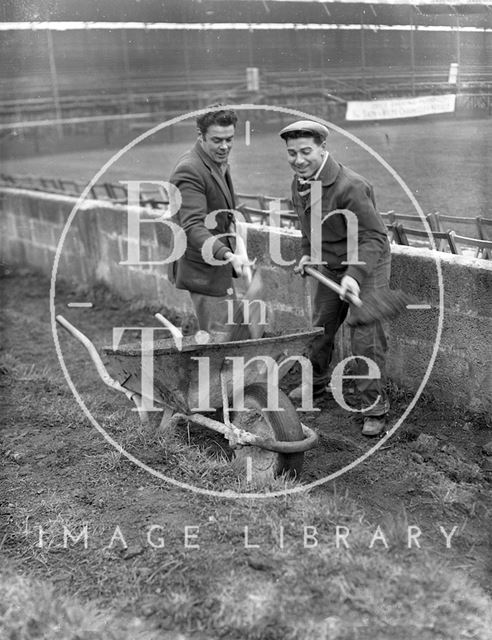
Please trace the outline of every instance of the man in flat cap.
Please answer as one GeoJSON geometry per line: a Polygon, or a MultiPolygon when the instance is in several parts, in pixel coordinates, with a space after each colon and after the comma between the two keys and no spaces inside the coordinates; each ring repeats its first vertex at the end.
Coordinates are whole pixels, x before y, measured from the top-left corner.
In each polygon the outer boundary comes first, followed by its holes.
{"type": "MultiPolygon", "coordinates": [[[[377,289],[389,287],[390,267],[390,248],[384,223],[376,209],[373,188],[366,179],[336,161],[329,152],[327,146],[328,129],[317,121],[301,120],[282,129],[279,134],[285,142],[289,163],[296,174],[292,184],[292,197],[294,208],[299,218],[302,235],[302,256],[295,270],[303,274],[305,265],[312,261],[311,220],[316,211],[320,212],[321,238],[316,238],[317,246],[321,245],[321,272],[342,286],[340,295],[317,281],[313,281],[313,325],[324,327],[324,334],[313,342],[311,354],[313,369],[313,395],[320,397],[326,392],[330,375],[329,366],[332,357],[335,335],[347,315],[349,308],[347,298],[352,294],[363,298],[377,289]],[[359,259],[354,260],[347,248],[355,242],[359,259]],[[321,192],[321,203],[314,197],[321,192]]],[[[369,325],[351,328],[352,355],[368,358],[379,367],[381,378],[368,377],[368,362],[357,357],[355,375],[363,376],[357,382],[359,407],[364,417],[362,433],[367,436],[376,436],[384,432],[389,403],[384,389],[386,340],[384,329],[379,320],[369,325]]],[[[301,397],[302,386],[290,392],[293,399],[301,397]]]]}

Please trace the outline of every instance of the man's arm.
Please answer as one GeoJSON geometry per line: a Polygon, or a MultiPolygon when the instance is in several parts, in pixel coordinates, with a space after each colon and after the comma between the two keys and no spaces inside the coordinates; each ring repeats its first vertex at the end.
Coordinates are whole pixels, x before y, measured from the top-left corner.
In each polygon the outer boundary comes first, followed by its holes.
{"type": "Polygon", "coordinates": [[[368,183],[359,180],[350,184],[346,190],[340,208],[351,210],[356,215],[358,224],[358,261],[366,263],[362,265],[349,265],[345,275],[352,277],[360,284],[363,282],[364,278],[372,272],[388,242],[387,233],[384,223],[376,210],[372,188],[368,183]]]}
{"type": "MultiPolygon", "coordinates": [[[[182,202],[179,212],[180,223],[187,236],[187,246],[201,252],[202,247],[206,240],[213,236],[210,229],[206,228],[204,221],[208,211],[208,206],[206,194],[206,185],[204,179],[189,167],[184,166],[177,169],[172,176],[170,180],[180,191],[182,202]]],[[[213,243],[213,254],[216,259],[225,260],[225,254],[232,249],[219,238],[213,243]]]]}

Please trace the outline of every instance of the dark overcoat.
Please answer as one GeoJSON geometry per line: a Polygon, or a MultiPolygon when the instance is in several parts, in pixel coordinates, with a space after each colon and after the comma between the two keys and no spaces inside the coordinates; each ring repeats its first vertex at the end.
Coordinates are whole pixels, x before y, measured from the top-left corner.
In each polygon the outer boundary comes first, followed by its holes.
{"type": "MultiPolygon", "coordinates": [[[[355,214],[357,222],[357,234],[356,243],[358,250],[358,264],[343,265],[347,260],[347,217],[341,213],[330,216],[322,225],[321,242],[321,256],[331,270],[343,270],[362,284],[366,276],[372,273],[380,258],[389,246],[385,223],[376,208],[373,187],[365,178],[334,160],[330,154],[318,178],[321,183],[321,215],[322,219],[328,214],[337,210],[348,210],[355,214]]],[[[304,199],[300,196],[298,181],[295,177],[292,186],[292,198],[294,207],[301,223],[303,255],[311,255],[311,204],[311,198],[304,199]]]]}
{"type": "MultiPolygon", "coordinates": [[[[169,181],[179,189],[182,201],[180,208],[176,215],[178,223],[185,230],[187,243],[184,255],[169,266],[169,277],[177,288],[212,296],[225,296],[232,284],[233,270],[231,264],[215,265],[207,264],[202,255],[202,247],[207,240],[214,236],[234,232],[234,215],[235,197],[229,169],[223,174],[217,164],[211,159],[198,143],[181,157],[173,171],[169,181]],[[206,228],[205,219],[210,212],[217,212],[214,228],[206,228]]],[[[223,261],[226,251],[234,251],[235,243],[232,237],[217,237],[212,246],[213,258],[223,261]]]]}

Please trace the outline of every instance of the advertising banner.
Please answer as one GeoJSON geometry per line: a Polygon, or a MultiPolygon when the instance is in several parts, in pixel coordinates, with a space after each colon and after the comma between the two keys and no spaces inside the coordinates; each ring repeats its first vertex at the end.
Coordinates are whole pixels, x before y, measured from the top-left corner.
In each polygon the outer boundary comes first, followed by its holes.
{"type": "Polygon", "coordinates": [[[423,96],[408,98],[399,98],[379,100],[361,101],[351,101],[347,102],[346,121],[352,121],[377,120],[415,117],[433,114],[454,112],[455,108],[456,98],[456,94],[443,94],[445,95],[423,96]]]}

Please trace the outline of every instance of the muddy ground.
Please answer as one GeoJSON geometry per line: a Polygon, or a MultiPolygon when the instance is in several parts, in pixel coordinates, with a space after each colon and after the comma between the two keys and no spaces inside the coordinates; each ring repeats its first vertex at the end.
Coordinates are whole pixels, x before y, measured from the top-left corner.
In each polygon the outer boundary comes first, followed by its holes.
{"type": "MultiPolygon", "coordinates": [[[[54,593],[110,611],[119,619],[138,620],[145,637],[174,638],[490,638],[485,613],[492,603],[491,478],[484,470],[482,447],[492,437],[485,418],[443,406],[423,397],[399,431],[381,449],[351,471],[304,494],[282,498],[236,500],[193,493],[160,480],[128,460],[110,445],[83,414],[64,378],[55,349],[50,324],[48,279],[25,270],[4,269],[2,280],[2,343],[1,360],[3,484],[1,514],[3,522],[2,551],[8,570],[54,586],[54,593]],[[355,538],[349,550],[335,549],[334,527],[347,527],[355,538]],[[420,528],[419,547],[408,548],[409,527],[420,528]],[[86,528],[86,541],[67,538],[67,529],[74,538],[86,528]]],[[[176,480],[211,490],[250,490],[236,481],[224,442],[183,425],[169,438],[142,430],[128,400],[102,385],[84,349],[68,336],[59,335],[65,359],[79,393],[107,433],[145,464],[176,480]]],[[[349,464],[375,443],[360,436],[360,421],[344,412],[330,397],[319,403],[320,413],[307,414],[302,420],[319,433],[319,446],[306,454],[301,484],[309,483],[349,464]]],[[[102,288],[91,292],[62,284],[56,291],[56,308],[91,337],[98,348],[111,342],[111,327],[152,325],[152,311],[115,298],[102,288]],[[92,299],[93,309],[70,309],[68,302],[92,299]]],[[[391,387],[393,418],[400,416],[410,397],[405,391],[391,387]]],[[[271,489],[300,486],[280,480],[271,489]]]]}

